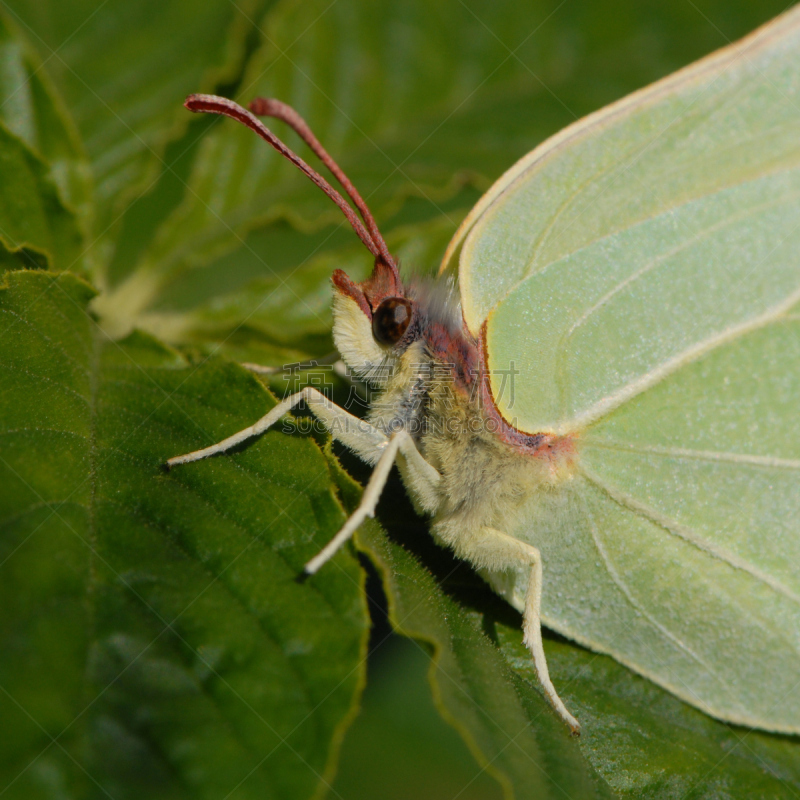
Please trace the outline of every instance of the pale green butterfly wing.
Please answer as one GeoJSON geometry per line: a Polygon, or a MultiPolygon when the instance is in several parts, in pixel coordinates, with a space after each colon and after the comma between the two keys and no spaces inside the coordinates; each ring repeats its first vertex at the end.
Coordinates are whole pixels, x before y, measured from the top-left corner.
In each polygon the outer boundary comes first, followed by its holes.
{"type": "MultiPolygon", "coordinates": [[[[608,652],[708,713],[739,723],[789,732],[800,730],[800,439],[796,418],[800,378],[800,315],[789,316],[730,341],[674,373],[588,430],[581,439],[579,473],[559,491],[531,500],[516,535],[541,549],[545,565],[544,617],[552,627],[592,648],[608,652]]],[[[521,608],[525,586],[525,572],[520,572],[509,598],[521,608]]]]}
{"type": "MultiPolygon", "coordinates": [[[[800,56],[800,12],[796,9],[739,43],[567,130],[516,165],[481,202],[450,248],[451,256],[460,250],[459,277],[466,321],[476,334],[483,327],[494,396],[503,415],[524,431],[553,431],[578,437],[577,472],[555,492],[531,499],[515,535],[539,546],[545,560],[544,618],[553,628],[623,661],[709,713],[734,721],[782,731],[800,731],[800,366],[800,56]]],[[[524,591],[524,574],[505,591],[518,606],[524,591]]]]}
{"type": "MultiPolygon", "coordinates": [[[[675,373],[589,429],[581,439],[579,472],[558,492],[531,499],[516,535],[540,548],[545,563],[544,617],[553,628],[595,649],[607,652],[709,713],[737,723],[790,732],[800,729],[800,452],[796,411],[800,380],[800,315],[785,319],[730,341],[675,373]]],[[[509,598],[521,608],[526,576],[520,571],[509,598]]]]}
{"type": "Polygon", "coordinates": [[[798,164],[797,132],[798,106],[797,96],[798,32],[800,13],[795,9],[745,39],[570,126],[532,151],[504,174],[468,215],[447,250],[442,269],[452,265],[463,248],[459,271],[465,319],[475,334],[492,308],[525,277],[597,240],[716,190],[798,164]]]}

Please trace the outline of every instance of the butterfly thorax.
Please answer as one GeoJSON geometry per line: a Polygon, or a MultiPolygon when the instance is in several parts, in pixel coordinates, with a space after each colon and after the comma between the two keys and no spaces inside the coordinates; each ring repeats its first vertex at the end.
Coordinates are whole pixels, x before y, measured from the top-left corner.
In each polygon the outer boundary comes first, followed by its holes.
{"type": "Polygon", "coordinates": [[[379,424],[399,424],[407,419],[421,455],[441,474],[440,503],[435,513],[434,533],[453,544],[465,530],[475,530],[485,526],[508,529],[512,517],[533,490],[557,485],[564,476],[564,469],[554,468],[554,460],[533,457],[530,453],[504,441],[497,434],[496,420],[484,407],[478,376],[462,381],[462,369],[444,354],[431,351],[429,341],[409,349],[397,372],[397,383],[390,382],[386,391],[373,406],[370,418],[379,424]]]}
{"type": "Polygon", "coordinates": [[[421,454],[442,476],[436,509],[427,508],[435,516],[434,531],[439,538],[455,545],[460,532],[486,526],[508,528],[509,518],[534,488],[557,483],[564,470],[554,468],[553,460],[536,456],[531,441],[541,447],[536,436],[508,442],[508,425],[499,419],[484,390],[479,343],[461,326],[460,311],[447,296],[415,287],[408,291],[415,303],[415,315],[404,340],[392,348],[381,348],[373,339],[370,321],[359,306],[344,294],[334,294],[334,336],[341,355],[354,372],[372,383],[374,389],[368,416],[370,423],[389,436],[403,429],[412,436],[421,454]]]}

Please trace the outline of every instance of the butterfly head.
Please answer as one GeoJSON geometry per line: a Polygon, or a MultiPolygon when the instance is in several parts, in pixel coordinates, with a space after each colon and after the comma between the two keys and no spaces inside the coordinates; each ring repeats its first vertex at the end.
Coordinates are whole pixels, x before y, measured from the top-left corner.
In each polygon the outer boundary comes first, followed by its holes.
{"type": "Polygon", "coordinates": [[[379,373],[390,373],[402,358],[407,362],[422,355],[422,343],[414,349],[411,345],[423,338],[425,347],[435,352],[451,350],[460,330],[460,313],[450,294],[442,303],[443,293],[418,286],[404,286],[396,262],[390,252],[367,205],[345,173],[323,147],[297,112],[276,99],[258,98],[250,103],[249,110],[226,98],[197,94],[188,97],[185,104],[191,111],[220,114],[231,117],[254,131],[301,171],[337,205],[374,259],[374,268],[370,277],[362,282],[354,282],[340,269],[331,276],[334,288],[334,340],[345,362],[359,376],[379,383],[383,382],[379,373]],[[331,172],[344,190],[350,203],[323,177],[290,149],[259,120],[258,115],[280,119],[294,130],[331,172]]]}
{"type": "Polygon", "coordinates": [[[405,289],[395,264],[376,259],[372,275],[365,281],[356,284],[341,270],[334,271],[332,279],[334,289],[333,306],[334,321],[333,332],[335,344],[345,363],[359,376],[378,383],[383,382],[381,377],[416,337],[417,305],[405,289]]]}

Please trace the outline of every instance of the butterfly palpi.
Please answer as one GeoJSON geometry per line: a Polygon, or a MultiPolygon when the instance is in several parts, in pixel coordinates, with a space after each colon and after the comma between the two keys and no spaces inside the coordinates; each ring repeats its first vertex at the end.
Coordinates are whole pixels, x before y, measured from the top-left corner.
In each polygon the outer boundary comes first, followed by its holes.
{"type": "Polygon", "coordinates": [[[249,111],[224,98],[193,94],[185,104],[193,111],[225,114],[247,125],[287,157],[336,202],[375,260],[371,277],[357,284],[339,269],[333,273],[334,341],[346,365],[380,392],[363,421],[309,387],[281,402],[253,426],[202,450],[169,460],[172,466],[219,453],[264,431],[301,402],[374,470],[358,507],[339,533],[305,567],[314,574],[373,512],[395,462],[417,509],[431,517],[432,536],[471,563],[523,616],[524,636],[545,695],[573,732],[580,728],[549,680],[540,623],[596,651],[604,652],[716,718],[776,731],[800,732],[800,10],[791,11],[740,42],[579,122],[536,148],[500,178],[465,220],[447,251],[438,281],[404,279],[362,198],[295,111],[277,101],[257,99],[249,111]],[[255,115],[277,117],[290,125],[331,170],[362,219],[333,187],[276,138],[255,115]]]}

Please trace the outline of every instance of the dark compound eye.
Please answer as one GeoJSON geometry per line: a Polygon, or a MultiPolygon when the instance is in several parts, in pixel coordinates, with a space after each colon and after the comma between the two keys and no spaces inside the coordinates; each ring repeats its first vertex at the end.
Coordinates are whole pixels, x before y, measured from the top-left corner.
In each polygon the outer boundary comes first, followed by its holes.
{"type": "Polygon", "coordinates": [[[392,345],[397,343],[405,333],[411,320],[412,314],[412,305],[409,300],[399,297],[394,297],[383,300],[373,314],[372,323],[373,335],[377,342],[384,345],[392,345]]]}

